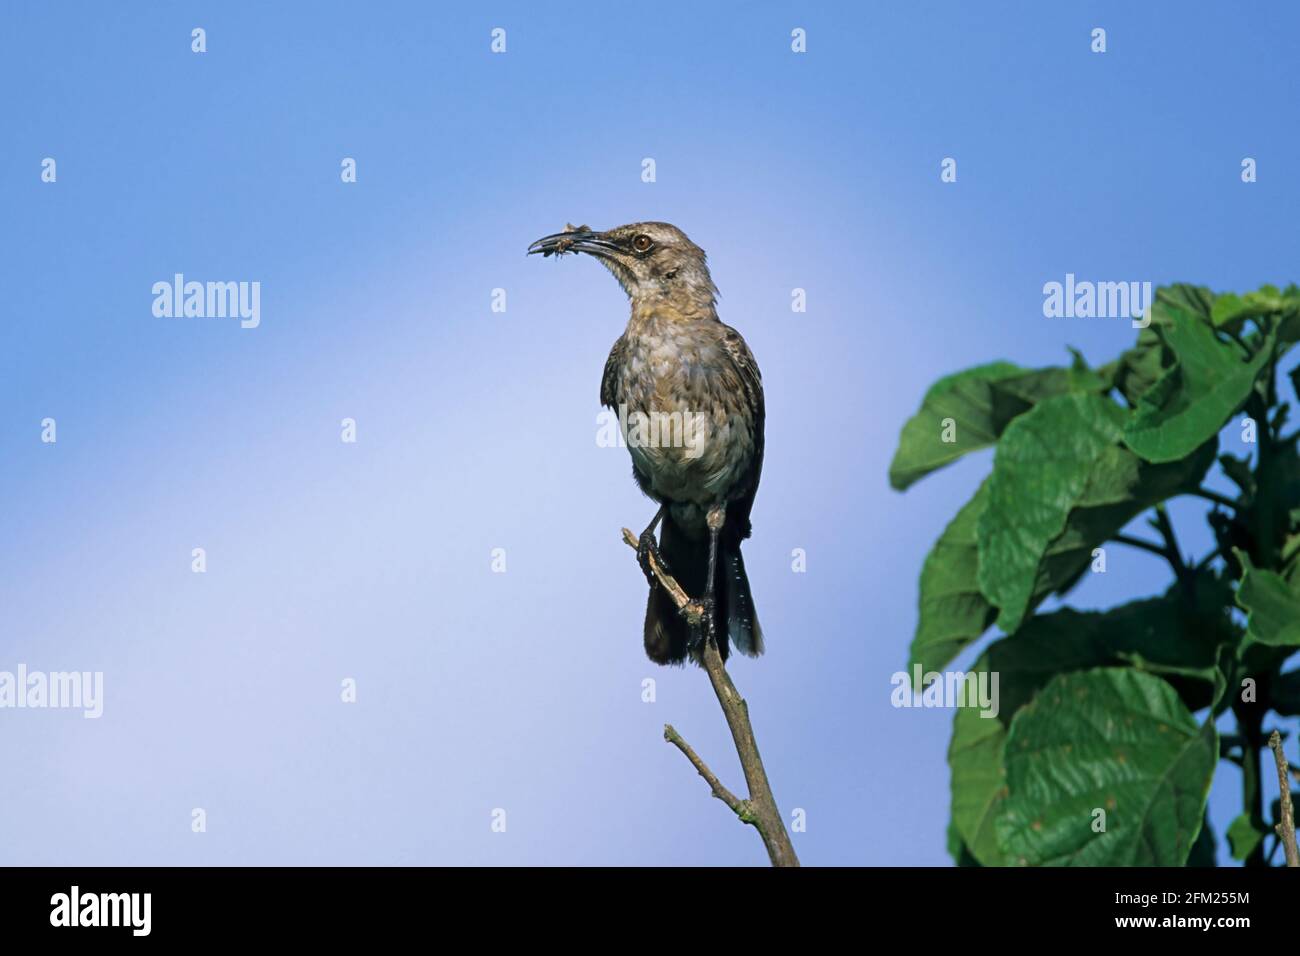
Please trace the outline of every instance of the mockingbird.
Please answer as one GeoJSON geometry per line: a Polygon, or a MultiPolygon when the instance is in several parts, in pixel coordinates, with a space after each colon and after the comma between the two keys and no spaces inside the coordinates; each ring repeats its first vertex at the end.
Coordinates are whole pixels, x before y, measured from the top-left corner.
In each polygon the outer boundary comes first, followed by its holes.
{"type": "Polygon", "coordinates": [[[605,364],[600,396],[602,404],[619,411],[620,421],[670,423],[667,428],[626,436],[637,484],[661,506],[639,540],[638,557],[651,587],[643,630],[647,657],[662,665],[700,659],[700,641],[650,571],[651,552],[704,608],[704,639],[714,643],[725,661],[731,645],[753,657],[763,652],[763,640],[739,546],[751,533],[750,514],[760,476],[763,454],[764,402],[759,369],[740,333],[718,320],[716,290],[707,267],[705,253],[673,224],[644,221],[599,232],[582,225],[538,240],[527,251],[547,256],[583,252],[596,258],[614,275],[630,299],[631,317],[623,334],[615,343],[605,364]]]}

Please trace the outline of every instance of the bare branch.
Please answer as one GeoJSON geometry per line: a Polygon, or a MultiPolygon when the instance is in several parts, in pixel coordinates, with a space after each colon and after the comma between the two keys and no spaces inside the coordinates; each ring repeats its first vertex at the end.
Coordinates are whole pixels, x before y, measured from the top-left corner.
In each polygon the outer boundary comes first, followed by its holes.
{"type": "Polygon", "coordinates": [[[1150,523],[1161,533],[1165,543],[1165,555],[1177,579],[1185,585],[1191,580],[1191,570],[1187,566],[1184,560],[1173,525],[1163,502],[1154,505],[1155,517],[1150,523]]]}
{"type": "MultiPolygon", "coordinates": [[[[798,867],[799,862],[770,787],[749,719],[747,704],[730,679],[717,648],[711,641],[702,640],[701,660],[723,711],[733,738],[749,791],[749,799],[741,800],[725,788],[711,771],[669,724],[665,728],[665,739],[677,746],[711,787],[713,794],[729,806],[742,822],[753,825],[761,836],[773,867],[798,867]]],[[[662,567],[651,553],[649,560],[652,573],[693,627],[702,626],[703,610],[662,567]]],[[[637,537],[625,527],[622,531],[623,541],[635,550],[639,549],[637,537]]]]}
{"type": "Polygon", "coordinates": [[[671,725],[666,724],[664,730],[664,739],[676,746],[683,753],[709,785],[714,796],[723,802],[745,822],[750,813],[747,802],[741,800],[723,785],[716,776],[690,746],[671,725]]]}
{"type": "Polygon", "coordinates": [[[1185,493],[1196,496],[1234,511],[1242,507],[1240,502],[1229,497],[1205,488],[1196,488],[1185,493]]]}
{"type": "Polygon", "coordinates": [[[1275,826],[1275,831],[1283,845],[1288,867],[1300,867],[1300,851],[1297,847],[1292,801],[1289,783],[1289,771],[1287,759],[1284,752],[1279,732],[1274,729],[1269,738],[1269,745],[1273,751],[1277,767],[1281,795],[1280,804],[1281,820],[1275,826]]]}
{"type": "Polygon", "coordinates": [[[1154,543],[1135,537],[1123,534],[1116,534],[1111,539],[1115,542],[1146,551],[1167,560],[1168,554],[1166,548],[1154,543]]]}
{"type": "MultiPolygon", "coordinates": [[[[652,571],[679,610],[683,612],[692,626],[698,625],[703,619],[703,609],[701,605],[690,598],[673,577],[665,573],[655,556],[652,552],[648,557],[652,571]]],[[[622,538],[634,551],[639,549],[638,539],[631,530],[622,528],[622,538]]]]}

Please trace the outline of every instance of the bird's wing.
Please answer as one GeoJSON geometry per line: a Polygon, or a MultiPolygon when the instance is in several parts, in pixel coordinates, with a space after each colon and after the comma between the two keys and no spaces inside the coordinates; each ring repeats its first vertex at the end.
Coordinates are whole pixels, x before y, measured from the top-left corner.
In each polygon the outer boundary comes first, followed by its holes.
{"type": "Polygon", "coordinates": [[[602,377],[600,393],[600,400],[602,405],[611,408],[617,408],[617,374],[623,363],[626,344],[625,336],[620,336],[613,346],[606,362],[602,377]]]}
{"type": "Polygon", "coordinates": [[[764,450],[765,404],[760,372],[756,361],[740,333],[723,323],[721,343],[728,356],[739,383],[741,391],[749,408],[753,409],[754,431],[754,454],[750,469],[748,488],[743,496],[727,508],[729,520],[734,512],[737,521],[737,529],[741,539],[749,537],[751,529],[749,517],[761,474],[764,450]]]}

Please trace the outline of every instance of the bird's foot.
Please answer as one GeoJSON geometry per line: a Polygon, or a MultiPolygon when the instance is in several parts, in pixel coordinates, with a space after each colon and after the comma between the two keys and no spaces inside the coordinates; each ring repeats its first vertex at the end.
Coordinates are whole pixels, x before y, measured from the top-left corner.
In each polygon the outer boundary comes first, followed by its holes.
{"type": "Polygon", "coordinates": [[[699,603],[702,613],[699,623],[691,627],[688,639],[688,651],[693,657],[701,654],[706,642],[717,648],[717,640],[716,601],[712,595],[706,595],[699,603]]]}
{"type": "Polygon", "coordinates": [[[638,540],[637,556],[638,562],[649,585],[653,587],[658,583],[650,560],[652,556],[664,574],[672,575],[671,569],[660,551],[655,537],[652,531],[644,531],[638,540]]]}

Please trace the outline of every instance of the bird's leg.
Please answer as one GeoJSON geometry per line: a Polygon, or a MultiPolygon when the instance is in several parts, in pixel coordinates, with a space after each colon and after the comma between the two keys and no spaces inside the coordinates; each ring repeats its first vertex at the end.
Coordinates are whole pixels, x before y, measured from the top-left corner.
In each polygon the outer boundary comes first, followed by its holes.
{"type": "Polygon", "coordinates": [[[637,556],[638,562],[650,586],[655,587],[657,580],[650,564],[650,556],[653,555],[662,570],[667,574],[671,574],[668,564],[660,552],[654,534],[655,530],[667,511],[667,503],[661,505],[650,524],[641,534],[638,540],[637,556]]]}
{"type": "Polygon", "coordinates": [[[709,509],[706,516],[706,521],[709,533],[709,552],[707,578],[702,601],[704,632],[704,639],[717,648],[715,583],[718,543],[719,535],[725,521],[725,505],[719,504],[709,509]]]}

